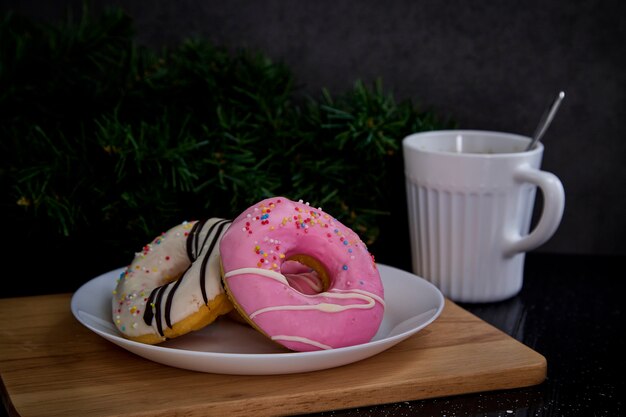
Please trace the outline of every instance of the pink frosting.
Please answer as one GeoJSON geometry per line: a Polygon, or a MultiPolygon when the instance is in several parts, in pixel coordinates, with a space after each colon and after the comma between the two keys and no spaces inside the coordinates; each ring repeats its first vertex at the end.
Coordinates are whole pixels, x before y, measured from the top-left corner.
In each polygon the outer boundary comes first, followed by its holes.
{"type": "Polygon", "coordinates": [[[373,258],[357,234],[320,209],[282,197],[275,197],[262,201],[246,210],[236,218],[221,240],[220,249],[227,288],[245,314],[268,336],[291,350],[306,351],[344,347],[369,342],[378,330],[384,314],[384,295],[383,286],[373,258]],[[326,291],[317,293],[320,283],[316,273],[287,261],[294,255],[306,255],[319,261],[330,276],[330,286],[326,291]]]}

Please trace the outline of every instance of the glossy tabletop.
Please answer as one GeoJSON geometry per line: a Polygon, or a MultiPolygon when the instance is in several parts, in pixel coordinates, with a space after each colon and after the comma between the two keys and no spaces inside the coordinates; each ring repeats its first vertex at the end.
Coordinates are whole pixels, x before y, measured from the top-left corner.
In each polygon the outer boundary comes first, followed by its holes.
{"type": "Polygon", "coordinates": [[[524,287],[519,295],[506,301],[490,304],[459,304],[464,308],[545,356],[548,364],[548,374],[544,383],[528,388],[390,404],[362,409],[344,410],[320,413],[316,416],[444,416],[448,417],[457,416],[617,416],[626,415],[624,374],[626,345],[622,336],[626,323],[624,311],[626,290],[625,258],[579,255],[560,255],[532,253],[526,256],[524,287]]]}

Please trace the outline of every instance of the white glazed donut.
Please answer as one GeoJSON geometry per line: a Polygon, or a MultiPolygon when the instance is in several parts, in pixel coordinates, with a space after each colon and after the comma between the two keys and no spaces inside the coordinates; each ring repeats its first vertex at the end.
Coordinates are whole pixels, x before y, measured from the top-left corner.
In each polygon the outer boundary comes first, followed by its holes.
{"type": "Polygon", "coordinates": [[[120,276],[113,296],[112,305],[113,321],[120,332],[127,338],[144,343],[155,344],[201,328],[212,322],[219,316],[230,312],[233,308],[221,285],[219,251],[219,241],[230,225],[230,221],[214,218],[205,221],[183,222],[157,237],[136,254],[132,262],[120,276]]]}

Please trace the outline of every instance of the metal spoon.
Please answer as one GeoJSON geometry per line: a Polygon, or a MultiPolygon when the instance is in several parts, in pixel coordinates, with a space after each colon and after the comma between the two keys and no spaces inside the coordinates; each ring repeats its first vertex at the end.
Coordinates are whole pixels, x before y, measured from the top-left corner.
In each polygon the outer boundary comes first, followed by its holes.
{"type": "Polygon", "coordinates": [[[562,90],[557,96],[553,102],[549,109],[543,116],[533,136],[532,140],[526,149],[527,152],[532,149],[545,133],[552,121],[559,107],[561,102],[565,95],[565,94],[562,90]]]}

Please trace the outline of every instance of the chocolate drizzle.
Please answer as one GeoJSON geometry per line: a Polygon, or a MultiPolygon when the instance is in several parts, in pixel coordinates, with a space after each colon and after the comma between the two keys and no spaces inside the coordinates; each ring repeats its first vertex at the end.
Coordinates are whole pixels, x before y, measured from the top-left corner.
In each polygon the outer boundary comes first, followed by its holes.
{"type": "MultiPolygon", "coordinates": [[[[210,227],[201,245],[200,240],[202,232],[208,220],[203,220],[195,223],[188,235],[185,244],[188,257],[191,263],[195,263],[202,254],[199,283],[204,303],[208,304],[209,301],[206,289],[206,272],[210,257],[217,248],[217,244],[227,225],[231,224],[231,220],[216,220],[210,227]]],[[[149,296],[143,317],[145,323],[151,327],[155,317],[158,334],[164,336],[162,319],[164,318],[166,327],[172,328],[171,316],[171,312],[174,296],[182,281],[186,278],[191,265],[187,269],[178,280],[167,283],[154,289],[149,296]],[[165,298],[165,302],[163,306],[163,298],[165,298]]]]}
{"type": "Polygon", "coordinates": [[[156,295],[156,293],[160,287],[157,287],[152,290],[146,303],[146,308],[145,308],[143,317],[144,321],[147,325],[151,325],[154,315],[154,299],[156,295]]]}
{"type": "Polygon", "coordinates": [[[200,234],[205,225],[207,221],[207,219],[196,222],[194,225],[188,236],[186,243],[187,254],[190,262],[194,262],[199,254],[198,246],[199,244],[200,234]]]}
{"type": "Polygon", "coordinates": [[[208,297],[206,291],[206,270],[210,256],[213,252],[215,248],[217,243],[223,232],[226,225],[232,223],[226,220],[222,220],[213,224],[203,243],[203,249],[212,233],[213,229],[217,226],[217,230],[211,239],[210,245],[203,259],[202,259],[200,275],[200,285],[201,291],[203,298],[204,303],[208,305],[208,297]]]}
{"type": "Polygon", "coordinates": [[[174,295],[177,289],[185,275],[182,275],[179,280],[174,281],[173,285],[167,297],[165,305],[165,317],[166,325],[170,328],[172,328],[171,317],[171,307],[174,295]]]}
{"type": "Polygon", "coordinates": [[[163,331],[162,322],[162,311],[161,313],[162,299],[167,285],[163,285],[158,289],[155,300],[155,308],[156,306],[155,314],[157,329],[158,333],[162,336],[164,335],[163,331]]]}

